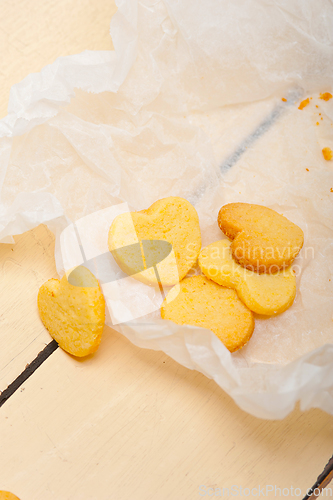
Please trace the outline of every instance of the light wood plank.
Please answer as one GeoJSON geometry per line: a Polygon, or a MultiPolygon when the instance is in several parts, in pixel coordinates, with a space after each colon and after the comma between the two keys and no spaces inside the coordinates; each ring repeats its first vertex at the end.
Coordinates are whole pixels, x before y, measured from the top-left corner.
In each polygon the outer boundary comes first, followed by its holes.
{"type": "Polygon", "coordinates": [[[36,299],[39,287],[47,280],[57,276],[54,259],[54,236],[45,226],[41,225],[33,230],[15,237],[16,244],[0,244],[0,283],[1,287],[0,302],[0,391],[4,390],[24,369],[27,363],[31,362],[40,351],[52,340],[39,318],[36,299]]]}
{"type": "Polygon", "coordinates": [[[0,30],[0,119],[7,115],[7,105],[11,86],[26,77],[30,73],[40,71],[44,66],[53,62],[57,57],[79,53],[85,50],[109,50],[113,48],[112,42],[109,32],[110,21],[116,10],[115,0],[58,0],[1,0],[0,30]]]}
{"type": "MultiPolygon", "coordinates": [[[[119,334],[107,328],[100,349],[96,355],[85,361],[78,361],[58,349],[1,409],[0,446],[6,452],[0,454],[0,486],[13,492],[24,500],[110,500],[191,499],[200,498],[199,486],[204,484],[208,488],[239,486],[251,488],[261,485],[275,485],[281,488],[300,487],[303,491],[311,486],[333,450],[333,422],[331,416],[316,410],[301,414],[297,409],[283,421],[261,421],[242,412],[216,384],[199,373],[185,369],[161,353],[138,349],[119,334]]],[[[265,498],[275,498],[272,493],[265,498]]]]}

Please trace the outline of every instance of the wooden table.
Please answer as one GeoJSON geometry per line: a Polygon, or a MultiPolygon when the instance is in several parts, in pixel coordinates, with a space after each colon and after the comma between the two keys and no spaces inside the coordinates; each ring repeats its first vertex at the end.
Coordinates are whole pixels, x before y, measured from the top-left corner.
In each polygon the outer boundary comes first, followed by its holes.
{"type": "MultiPolygon", "coordinates": [[[[279,487],[289,489],[289,498],[302,491],[301,499],[312,485],[330,457],[333,449],[333,418],[321,411],[313,410],[303,413],[296,409],[284,421],[263,421],[246,414],[212,381],[179,365],[162,353],[137,348],[116,332],[106,328],[101,348],[95,356],[85,361],[78,361],[57,349],[9,399],[0,409],[0,489],[12,491],[23,500],[167,500],[191,500],[217,495],[220,489],[236,486],[239,497],[241,487],[245,497],[249,488],[267,498],[279,498],[279,487]]],[[[115,3],[104,0],[2,0],[0,23],[1,64],[0,69],[0,117],[5,116],[10,87],[28,74],[37,71],[60,56],[77,53],[86,49],[113,49],[109,33],[109,21],[115,10],[115,3]]],[[[37,289],[46,280],[56,275],[53,253],[54,237],[43,225],[23,235],[17,236],[15,245],[0,244],[0,275],[1,283],[0,306],[0,390],[4,390],[51,340],[39,319],[36,304],[37,289]]]]}

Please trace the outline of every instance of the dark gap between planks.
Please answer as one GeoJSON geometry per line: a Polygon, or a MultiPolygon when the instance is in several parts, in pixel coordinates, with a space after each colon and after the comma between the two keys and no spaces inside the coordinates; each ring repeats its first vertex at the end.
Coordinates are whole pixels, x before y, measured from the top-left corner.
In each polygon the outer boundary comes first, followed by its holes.
{"type": "Polygon", "coordinates": [[[320,492],[321,497],[321,493],[324,489],[330,483],[333,478],[333,455],[326,465],[323,472],[319,475],[315,484],[308,490],[308,494],[302,499],[305,500],[313,500],[319,496],[317,493],[320,492]]]}
{"type": "Polygon", "coordinates": [[[27,365],[24,371],[0,394],[0,407],[8,400],[27,379],[32,375],[51,354],[58,348],[58,343],[53,339],[37,356],[31,363],[27,365]]]}

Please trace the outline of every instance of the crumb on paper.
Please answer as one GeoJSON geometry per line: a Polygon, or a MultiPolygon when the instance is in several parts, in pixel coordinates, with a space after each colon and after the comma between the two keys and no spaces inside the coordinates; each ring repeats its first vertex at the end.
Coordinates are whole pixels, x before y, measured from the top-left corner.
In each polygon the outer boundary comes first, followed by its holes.
{"type": "Polygon", "coordinates": [[[316,122],[317,127],[319,124],[319,122],[316,122]]]}
{"type": "Polygon", "coordinates": [[[331,99],[332,98],[332,94],[328,92],[324,92],[326,93],[320,93],[320,99],[325,100],[323,101],[327,101],[331,99]]]}
{"type": "Polygon", "coordinates": [[[304,100],[303,100],[300,104],[298,108],[298,109],[302,110],[304,108],[308,105],[310,104],[310,99],[308,98],[304,100]]]}
{"type": "Polygon", "coordinates": [[[287,102],[287,99],[283,97],[282,98],[281,100],[284,102],[287,102]]]}
{"type": "Polygon", "coordinates": [[[330,192],[333,192],[333,188],[330,188],[330,192]]]}
{"type": "Polygon", "coordinates": [[[325,160],[329,161],[330,160],[333,158],[333,154],[332,150],[328,147],[324,147],[326,148],[323,148],[322,152],[325,160]]]}
{"type": "Polygon", "coordinates": [[[309,171],[308,167],[307,169],[306,167],[306,171],[309,171]]]}

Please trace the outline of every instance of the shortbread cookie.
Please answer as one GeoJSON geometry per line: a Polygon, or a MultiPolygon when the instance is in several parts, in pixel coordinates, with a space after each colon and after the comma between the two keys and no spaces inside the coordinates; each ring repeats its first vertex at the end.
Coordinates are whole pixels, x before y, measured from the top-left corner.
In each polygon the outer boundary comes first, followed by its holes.
{"type": "Polygon", "coordinates": [[[203,276],[195,276],[185,279],[177,286],[170,290],[162,305],[161,312],[162,319],[170,320],[178,324],[185,324],[192,325],[209,329],[216,335],[231,352],[233,352],[242,347],[249,341],[254,329],[254,318],[252,313],[241,301],[233,289],[222,287],[203,276]]]}
{"type": "Polygon", "coordinates": [[[263,206],[244,203],[233,203],[223,206],[220,210],[218,216],[218,225],[225,235],[232,240],[231,249],[234,259],[242,266],[260,273],[273,273],[283,268],[290,266],[302,247],[304,239],[303,231],[296,225],[275,211],[263,206]]]}
{"type": "Polygon", "coordinates": [[[230,248],[231,242],[227,240],[222,240],[211,244],[201,251],[198,262],[202,272],[210,279],[221,285],[235,289],[239,297],[249,309],[256,313],[264,315],[272,315],[281,313],[290,307],[294,300],[296,293],[296,279],[291,267],[273,274],[258,274],[242,267],[233,259],[230,248]]]}
{"type": "Polygon", "coordinates": [[[201,238],[198,215],[195,209],[187,200],[177,197],[169,197],[157,201],[146,210],[121,214],[115,218],[110,228],[108,240],[109,249],[122,270],[134,278],[148,284],[155,284],[159,281],[164,285],[172,285],[178,283],[188,272],[195,263],[199,254],[201,246],[201,238]],[[140,242],[141,252],[138,252],[137,242],[140,242]],[[165,243],[171,244],[168,251],[165,243]],[[156,274],[156,268],[158,272],[158,278],[156,274]]]}
{"type": "Polygon", "coordinates": [[[80,266],[67,275],[63,276],[61,280],[51,279],[42,285],[38,294],[38,307],[41,319],[46,328],[62,349],[75,356],[82,357],[95,352],[100,344],[105,318],[105,301],[98,282],[94,275],[86,267],[80,266]]]}
{"type": "Polygon", "coordinates": [[[0,500],[19,500],[19,498],[15,495],[7,491],[0,491],[0,500]]]}

